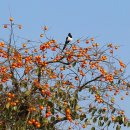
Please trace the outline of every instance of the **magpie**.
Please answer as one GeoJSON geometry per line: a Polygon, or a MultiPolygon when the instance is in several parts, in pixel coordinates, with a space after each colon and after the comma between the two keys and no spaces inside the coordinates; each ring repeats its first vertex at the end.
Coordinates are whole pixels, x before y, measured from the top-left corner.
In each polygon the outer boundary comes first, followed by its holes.
{"type": "Polygon", "coordinates": [[[66,40],[63,48],[62,51],[63,52],[67,45],[69,43],[73,40],[72,37],[71,33],[68,33],[68,37],[67,35],[66,40]]]}

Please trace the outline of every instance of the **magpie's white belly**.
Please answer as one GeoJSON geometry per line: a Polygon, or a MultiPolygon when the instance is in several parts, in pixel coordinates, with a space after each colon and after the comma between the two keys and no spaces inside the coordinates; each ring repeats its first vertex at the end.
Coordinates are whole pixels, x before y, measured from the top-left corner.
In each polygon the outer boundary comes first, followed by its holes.
{"type": "Polygon", "coordinates": [[[67,41],[71,42],[73,39],[69,37],[68,36],[67,41]]]}

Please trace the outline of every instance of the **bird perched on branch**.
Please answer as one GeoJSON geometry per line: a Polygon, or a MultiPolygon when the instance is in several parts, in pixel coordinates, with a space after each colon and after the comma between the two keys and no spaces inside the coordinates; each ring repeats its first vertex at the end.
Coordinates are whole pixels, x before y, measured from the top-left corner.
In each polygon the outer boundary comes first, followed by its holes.
{"type": "Polygon", "coordinates": [[[72,37],[71,33],[68,33],[68,37],[67,35],[66,40],[63,48],[62,51],[62,53],[68,44],[69,43],[73,40],[72,37]]]}

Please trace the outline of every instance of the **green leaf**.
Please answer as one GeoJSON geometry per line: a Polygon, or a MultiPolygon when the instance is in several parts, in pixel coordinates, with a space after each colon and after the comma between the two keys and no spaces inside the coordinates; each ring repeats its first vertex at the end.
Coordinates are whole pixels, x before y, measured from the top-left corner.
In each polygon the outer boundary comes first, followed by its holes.
{"type": "Polygon", "coordinates": [[[58,98],[58,94],[56,90],[55,95],[56,100],[58,98]]]}
{"type": "Polygon", "coordinates": [[[36,70],[36,74],[37,76],[40,72],[40,70],[39,66],[36,70]]]}
{"type": "Polygon", "coordinates": [[[72,116],[73,120],[78,119],[79,119],[79,116],[77,112],[75,111],[72,112],[73,118],[72,116]]]}
{"type": "Polygon", "coordinates": [[[94,116],[94,115],[97,110],[98,109],[93,109],[92,116],[94,116]]]}
{"type": "Polygon", "coordinates": [[[122,121],[124,122],[125,121],[125,117],[123,115],[122,117],[122,121]]]}
{"type": "Polygon", "coordinates": [[[95,130],[95,127],[92,127],[91,130],[95,130]]]}
{"type": "Polygon", "coordinates": [[[51,108],[54,107],[54,103],[51,102],[51,101],[47,101],[49,102],[47,103],[49,107],[50,106],[51,108]]]}
{"type": "Polygon", "coordinates": [[[54,87],[50,87],[50,92],[54,92],[54,87]]]}
{"type": "Polygon", "coordinates": [[[40,99],[39,97],[38,102],[40,104],[44,104],[44,99],[40,99]]]}
{"type": "Polygon", "coordinates": [[[103,109],[102,112],[103,114],[106,113],[106,110],[103,109]]]}
{"type": "Polygon", "coordinates": [[[107,123],[107,125],[108,127],[111,123],[110,119],[107,123]]]}
{"type": "Polygon", "coordinates": [[[51,107],[51,112],[54,116],[55,111],[54,107],[52,109],[51,107]]]}
{"type": "Polygon", "coordinates": [[[116,109],[114,108],[113,107],[112,113],[114,113],[116,109]]]}
{"type": "Polygon", "coordinates": [[[104,122],[107,122],[108,121],[108,117],[104,117],[104,122]]]}
{"type": "Polygon", "coordinates": [[[48,123],[48,119],[47,118],[43,118],[42,120],[44,124],[47,124],[48,123]]]}
{"type": "Polygon", "coordinates": [[[89,108],[89,113],[92,112],[93,109],[91,108],[89,108]]]}
{"type": "Polygon", "coordinates": [[[13,109],[15,112],[17,110],[17,106],[14,106],[13,109]]]}
{"type": "Polygon", "coordinates": [[[88,123],[88,118],[86,118],[84,122],[87,123],[88,123]]]}
{"type": "Polygon", "coordinates": [[[26,88],[27,86],[27,81],[26,83],[23,79],[20,83],[20,86],[26,88]]]}
{"type": "Polygon", "coordinates": [[[76,114],[75,117],[75,119],[79,119],[80,117],[80,115],[76,114]]]}
{"type": "Polygon", "coordinates": [[[50,110],[53,115],[54,113],[54,103],[50,101],[48,101],[47,103],[48,107],[49,105],[51,109],[50,110]]]}
{"type": "Polygon", "coordinates": [[[104,124],[104,122],[102,122],[102,127],[104,124]]]}
{"type": "Polygon", "coordinates": [[[93,89],[89,88],[89,92],[93,91],[91,90],[93,89]]]}
{"type": "Polygon", "coordinates": [[[0,91],[2,91],[3,87],[2,83],[1,85],[0,83],[0,91]]]}
{"type": "Polygon", "coordinates": [[[98,122],[98,126],[102,126],[102,124],[100,120],[98,122]]]}
{"type": "Polygon", "coordinates": [[[59,110],[61,113],[62,108],[63,107],[59,106],[59,110]]]}
{"type": "Polygon", "coordinates": [[[29,90],[25,91],[25,95],[29,96],[31,92],[32,91],[29,90]]]}
{"type": "Polygon", "coordinates": [[[96,123],[97,119],[97,118],[96,116],[93,120],[93,123],[96,123]]]}
{"type": "Polygon", "coordinates": [[[112,104],[113,103],[115,102],[115,98],[113,96],[111,99],[112,104]]]}
{"type": "Polygon", "coordinates": [[[73,108],[75,108],[77,104],[77,99],[75,97],[74,99],[70,101],[70,106],[73,108]]]}
{"type": "Polygon", "coordinates": [[[77,100],[78,98],[78,94],[76,92],[75,97],[77,100]]]}
{"type": "Polygon", "coordinates": [[[10,105],[9,101],[6,105],[6,108],[9,109],[10,105]]]}
{"type": "Polygon", "coordinates": [[[81,114],[80,117],[81,122],[84,118],[86,118],[86,115],[85,114],[81,114]]]}
{"type": "Polygon", "coordinates": [[[103,117],[99,117],[99,120],[103,120],[103,117]]]}
{"type": "Polygon", "coordinates": [[[51,118],[52,123],[54,120],[55,122],[55,117],[53,115],[51,118]]]}
{"type": "Polygon", "coordinates": [[[127,126],[130,127],[130,122],[128,122],[127,126]]]}
{"type": "Polygon", "coordinates": [[[121,128],[121,126],[117,125],[116,128],[116,130],[120,130],[121,128]]]}
{"type": "Polygon", "coordinates": [[[63,94],[64,93],[60,92],[58,94],[59,98],[62,98],[63,94]]]}
{"type": "Polygon", "coordinates": [[[76,64],[76,62],[73,62],[72,65],[74,68],[76,64]]]}
{"type": "Polygon", "coordinates": [[[98,114],[101,114],[102,113],[102,109],[99,109],[98,112],[98,114]]]}
{"type": "Polygon", "coordinates": [[[120,125],[123,124],[122,118],[120,118],[119,123],[120,125]]]}

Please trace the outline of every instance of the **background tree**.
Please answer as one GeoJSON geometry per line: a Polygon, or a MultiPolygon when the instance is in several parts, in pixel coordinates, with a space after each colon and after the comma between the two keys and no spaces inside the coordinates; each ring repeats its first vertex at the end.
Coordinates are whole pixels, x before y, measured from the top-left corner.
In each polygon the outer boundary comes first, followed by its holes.
{"type": "Polygon", "coordinates": [[[40,34],[40,40],[36,41],[21,38],[15,35],[14,30],[17,28],[22,29],[22,25],[15,24],[13,19],[11,16],[9,24],[4,24],[3,27],[9,30],[10,34],[8,40],[1,39],[0,46],[0,117],[0,125],[1,129],[10,129],[14,130],[27,129],[31,130],[36,129],[50,130],[59,129],[80,129],[87,128],[92,130],[99,129],[105,129],[112,125],[118,130],[120,129],[122,125],[129,127],[130,123],[123,110],[118,106],[117,99],[124,100],[125,95],[129,95],[129,90],[130,86],[127,78],[125,75],[125,71],[126,65],[119,59],[114,56],[115,51],[118,50],[118,46],[116,46],[111,43],[102,47],[97,43],[95,42],[94,38],[79,39],[68,44],[63,52],[62,51],[64,44],[60,44],[54,39],[48,38],[46,34],[48,27],[46,26],[43,27],[43,34],[40,34]]]}

